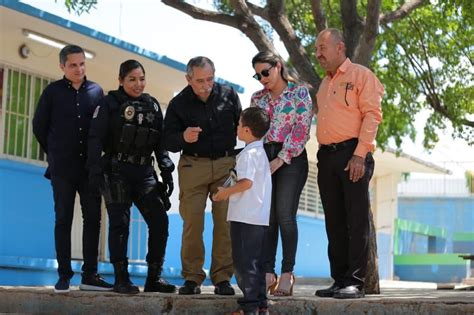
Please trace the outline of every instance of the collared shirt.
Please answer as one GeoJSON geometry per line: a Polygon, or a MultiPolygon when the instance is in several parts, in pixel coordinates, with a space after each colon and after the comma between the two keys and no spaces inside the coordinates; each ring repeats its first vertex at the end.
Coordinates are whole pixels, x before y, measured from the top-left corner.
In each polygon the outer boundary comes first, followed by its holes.
{"type": "Polygon", "coordinates": [[[384,91],[384,87],[373,73],[366,67],[353,63],[347,58],[339,67],[333,77],[328,74],[323,80],[320,85],[317,95],[318,112],[317,117],[317,135],[318,143],[324,145],[342,142],[352,138],[358,138],[359,142],[354,152],[355,155],[365,158],[367,152],[373,151],[375,147],[374,143],[378,127],[382,119],[381,102],[384,91]]]}
{"type": "Polygon", "coordinates": [[[267,110],[270,117],[271,122],[269,130],[264,138],[264,143],[273,142],[283,143],[282,148],[278,155],[286,164],[291,164],[291,159],[300,155],[303,151],[310,136],[311,123],[313,115],[311,98],[307,86],[290,83],[274,101],[269,90],[264,89],[254,93],[251,98],[251,102],[250,106],[256,106],[267,110]]]}
{"type": "Polygon", "coordinates": [[[99,85],[86,79],[77,90],[73,86],[71,81],[64,78],[48,85],[40,97],[33,120],[33,131],[42,148],[47,154],[48,165],[52,176],[56,176],[70,178],[76,178],[85,172],[85,164],[87,153],[87,143],[90,121],[96,107],[103,96],[103,90],[99,85]]]}
{"type": "Polygon", "coordinates": [[[246,145],[244,149],[237,155],[236,162],[236,171],[238,180],[247,179],[253,182],[251,188],[242,192],[231,195],[229,199],[229,204],[227,217],[227,221],[241,222],[254,225],[269,226],[270,209],[272,190],[272,183],[269,162],[263,147],[263,141],[259,140],[246,145]]]}
{"type": "Polygon", "coordinates": [[[216,154],[233,149],[236,144],[236,132],[241,110],[241,106],[239,98],[237,94],[231,87],[217,83],[215,83],[208,99],[205,103],[197,97],[190,86],[186,87],[177,95],[170,102],[165,115],[165,149],[172,152],[178,152],[182,150],[186,153],[207,155],[216,154]],[[194,143],[187,143],[184,139],[183,134],[187,127],[199,127],[203,130],[199,133],[198,141],[194,143]]]}

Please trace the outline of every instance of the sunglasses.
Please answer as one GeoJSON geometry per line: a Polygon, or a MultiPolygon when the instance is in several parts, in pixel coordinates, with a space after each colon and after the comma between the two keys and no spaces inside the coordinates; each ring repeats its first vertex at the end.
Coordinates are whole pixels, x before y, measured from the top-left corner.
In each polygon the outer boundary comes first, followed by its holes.
{"type": "Polygon", "coordinates": [[[253,78],[257,80],[258,81],[259,81],[263,78],[261,77],[268,77],[270,75],[269,71],[275,66],[271,65],[270,67],[261,71],[261,73],[255,73],[257,74],[253,75],[253,78]]]}

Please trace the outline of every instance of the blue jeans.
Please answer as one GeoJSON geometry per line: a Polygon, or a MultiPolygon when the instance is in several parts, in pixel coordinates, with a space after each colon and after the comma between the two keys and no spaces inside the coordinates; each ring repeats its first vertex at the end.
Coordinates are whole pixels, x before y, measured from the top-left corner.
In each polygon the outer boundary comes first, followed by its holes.
{"type": "MultiPolygon", "coordinates": [[[[284,163],[272,176],[272,196],[269,227],[266,238],[265,253],[265,271],[272,274],[275,270],[275,264],[278,241],[278,232],[280,232],[282,243],[282,251],[283,257],[282,262],[281,273],[292,272],[294,268],[298,237],[298,231],[296,217],[300,196],[308,175],[308,161],[305,149],[298,157],[293,158],[291,164],[284,163]]],[[[281,144],[265,144],[265,148],[269,161],[273,160],[281,149],[281,144]]]]}

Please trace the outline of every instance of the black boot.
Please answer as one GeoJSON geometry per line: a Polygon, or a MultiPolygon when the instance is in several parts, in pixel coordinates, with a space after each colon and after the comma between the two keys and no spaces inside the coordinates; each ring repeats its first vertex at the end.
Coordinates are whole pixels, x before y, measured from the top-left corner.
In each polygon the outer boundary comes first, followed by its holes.
{"type": "Polygon", "coordinates": [[[115,282],[113,290],[115,292],[125,294],[135,294],[139,293],[139,288],[133,284],[130,280],[128,270],[128,261],[120,261],[122,262],[117,262],[113,264],[115,273],[115,282]]]}
{"type": "Polygon", "coordinates": [[[176,286],[170,284],[165,280],[161,278],[162,267],[162,263],[155,262],[153,263],[148,263],[148,272],[146,281],[144,289],[145,292],[152,292],[173,293],[176,291],[176,286]]]}

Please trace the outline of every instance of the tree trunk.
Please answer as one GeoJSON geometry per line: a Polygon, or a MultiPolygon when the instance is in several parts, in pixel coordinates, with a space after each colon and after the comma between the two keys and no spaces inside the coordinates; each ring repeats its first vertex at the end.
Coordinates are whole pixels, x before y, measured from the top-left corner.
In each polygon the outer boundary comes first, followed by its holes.
{"type": "Polygon", "coordinates": [[[368,294],[380,294],[378,266],[377,244],[376,237],[376,231],[373,216],[372,210],[370,208],[369,211],[370,228],[369,237],[369,254],[368,259],[367,272],[365,280],[365,292],[368,294]]]}

